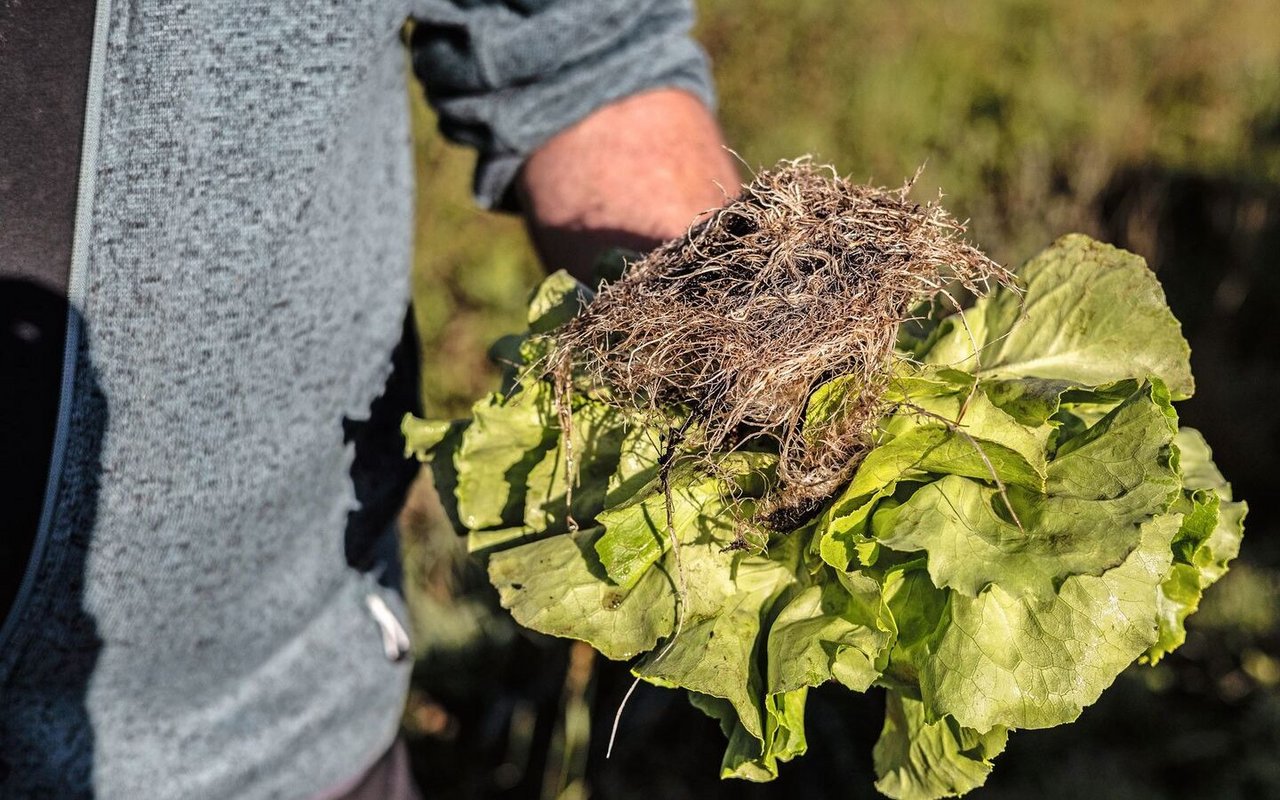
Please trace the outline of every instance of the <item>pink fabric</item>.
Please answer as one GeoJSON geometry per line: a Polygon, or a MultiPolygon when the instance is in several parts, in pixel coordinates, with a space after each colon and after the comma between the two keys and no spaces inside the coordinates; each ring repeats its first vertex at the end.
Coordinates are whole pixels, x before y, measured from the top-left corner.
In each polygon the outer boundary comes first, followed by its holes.
{"type": "Polygon", "coordinates": [[[362,775],[358,776],[316,796],[311,800],[423,800],[411,774],[407,749],[402,739],[397,739],[390,749],[362,775]]]}

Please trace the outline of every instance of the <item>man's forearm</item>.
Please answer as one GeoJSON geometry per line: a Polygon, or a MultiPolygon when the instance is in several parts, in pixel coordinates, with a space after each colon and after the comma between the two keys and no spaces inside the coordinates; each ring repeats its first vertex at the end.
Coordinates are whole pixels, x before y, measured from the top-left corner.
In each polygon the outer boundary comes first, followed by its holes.
{"type": "Polygon", "coordinates": [[[610,247],[624,247],[642,251],[682,234],[700,213],[721,206],[738,189],[739,175],[712,115],[696,97],[683,91],[665,89],[645,92],[603,107],[553,138],[529,157],[518,179],[517,188],[534,243],[548,268],[564,268],[586,281],[597,257],[610,247]]]}

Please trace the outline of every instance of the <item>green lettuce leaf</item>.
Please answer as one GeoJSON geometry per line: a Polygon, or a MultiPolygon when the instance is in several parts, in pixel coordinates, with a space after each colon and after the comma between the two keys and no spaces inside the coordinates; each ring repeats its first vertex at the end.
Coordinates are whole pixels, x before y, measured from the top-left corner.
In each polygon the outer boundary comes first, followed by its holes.
{"type": "Polygon", "coordinates": [[[900,480],[926,480],[930,474],[950,474],[1043,490],[1046,477],[1046,452],[1054,430],[1047,423],[1034,427],[1022,425],[990,402],[983,393],[973,391],[973,381],[942,380],[934,370],[895,381],[890,400],[910,395],[912,408],[897,413],[883,424],[885,439],[864,458],[848,487],[836,498],[820,518],[814,550],[831,566],[843,571],[856,560],[867,567],[875,560],[876,544],[867,534],[868,520],[879,502],[894,493],[900,480]]]}
{"type": "Polygon", "coordinates": [[[722,778],[734,778],[758,782],[767,782],[777,777],[780,764],[804,753],[807,747],[803,724],[804,711],[807,689],[801,689],[788,693],[769,696],[765,703],[766,718],[764,743],[749,733],[740,721],[732,704],[725,699],[689,692],[690,701],[697,708],[718,721],[727,743],[720,774],[722,778]]]}
{"type": "Polygon", "coordinates": [[[571,415],[570,451],[574,460],[573,473],[570,477],[563,432],[557,425],[556,432],[560,433],[534,466],[527,472],[523,520],[524,526],[535,531],[565,531],[570,517],[579,525],[587,524],[604,509],[607,492],[619,469],[624,444],[635,444],[635,439],[627,439],[629,421],[616,410],[597,402],[579,401],[571,415]],[[567,503],[572,482],[572,509],[567,503]]]}
{"type": "Polygon", "coordinates": [[[627,659],[650,650],[673,630],[677,602],[671,576],[663,568],[651,570],[627,591],[610,584],[593,547],[604,531],[598,527],[573,533],[554,536],[491,554],[488,567],[490,582],[498,589],[500,602],[521,625],[546,634],[583,640],[611,659],[627,659]]]}
{"type": "Polygon", "coordinates": [[[1167,510],[1181,484],[1171,459],[1174,430],[1168,396],[1158,384],[1147,384],[1088,430],[1060,446],[1057,457],[1048,464],[1044,494],[1013,486],[1000,489],[951,474],[923,486],[902,504],[875,514],[872,534],[881,545],[898,550],[927,552],[929,573],[935,584],[974,598],[989,585],[998,585],[1009,594],[1053,598],[1063,579],[1073,575],[1098,575],[1120,563],[1137,546],[1142,524],[1167,510]]]}
{"type": "Polygon", "coordinates": [[[776,601],[784,597],[800,583],[801,538],[789,536],[770,548],[767,555],[717,553],[722,558],[732,558],[733,578],[719,581],[720,593],[713,597],[708,587],[694,587],[688,555],[703,558],[696,547],[683,548],[681,554],[690,601],[686,605],[682,630],[659,650],[642,660],[633,671],[644,680],[660,685],[685,688],[698,693],[728,700],[746,731],[763,744],[766,740],[767,714],[761,703],[767,693],[764,675],[760,668],[762,652],[766,645],[765,624],[776,601]]]}
{"type": "MultiPolygon", "coordinates": [[[[774,589],[795,578],[797,563],[793,557],[787,563],[725,550],[734,532],[730,521],[716,516],[714,524],[677,526],[678,553],[667,547],[665,529],[649,527],[641,513],[635,511],[627,517],[633,531],[642,528],[645,536],[661,541],[656,558],[626,574],[626,584],[611,579],[599,553],[623,556],[635,551],[601,545],[609,531],[599,526],[576,533],[563,533],[494,553],[489,560],[490,581],[498,588],[500,601],[522,625],[547,634],[585,640],[609,658],[625,659],[653,649],[658,641],[674,633],[678,607],[687,633],[699,622],[718,619],[749,587],[774,589]],[[761,573],[770,577],[759,586],[761,573]],[[680,586],[688,591],[681,598],[680,586]]],[[[697,508],[716,501],[723,495],[719,480],[695,480],[697,473],[687,472],[684,481],[673,485],[673,495],[686,495],[697,508]]],[[[769,554],[776,559],[788,554],[783,548],[769,554]]],[[[748,458],[728,462],[749,465],[748,458]]],[[[612,564],[617,572],[624,561],[612,564]]],[[[642,502],[628,507],[643,508],[642,502]]]]}
{"type": "Polygon", "coordinates": [[[767,679],[769,691],[775,693],[818,685],[833,679],[855,691],[864,692],[882,673],[894,631],[893,623],[883,602],[879,584],[868,576],[855,573],[848,576],[846,581],[830,580],[808,586],[794,595],[782,606],[769,629],[767,643],[767,679]]]}
{"type": "Polygon", "coordinates": [[[893,566],[884,573],[883,580],[883,596],[891,617],[896,635],[890,652],[888,664],[879,683],[916,699],[920,698],[919,666],[931,657],[930,649],[947,620],[950,592],[935,587],[924,568],[924,558],[893,566]]]}
{"type": "Polygon", "coordinates": [[[594,297],[594,292],[588,287],[575,279],[566,270],[559,270],[548,276],[535,289],[530,298],[527,319],[529,333],[536,335],[549,333],[578,315],[594,297]]]}
{"type": "Polygon", "coordinates": [[[1046,423],[1062,424],[1062,419],[1057,415],[1065,404],[1072,409],[1087,406],[1096,408],[1099,417],[1133,393],[1141,382],[1136,377],[1097,387],[1084,386],[1072,381],[1025,377],[981,380],[977,384],[992,403],[1024,425],[1037,426],[1046,423]]]}
{"type": "Polygon", "coordinates": [[[1185,620],[1197,610],[1205,590],[1225,574],[1229,563],[1238,555],[1247,507],[1243,502],[1231,502],[1231,488],[1212,461],[1212,454],[1199,431],[1183,427],[1175,440],[1180,452],[1185,490],[1180,506],[1184,513],[1183,523],[1173,542],[1174,563],[1171,571],[1160,587],[1158,597],[1159,625],[1157,642],[1143,654],[1142,661],[1154,664],[1186,641],[1185,620]]]}
{"type": "Polygon", "coordinates": [[[1202,576],[1203,585],[1207,587],[1224,575],[1229,563],[1238,555],[1243,535],[1243,523],[1248,510],[1247,504],[1242,501],[1234,501],[1231,486],[1223,477],[1212,460],[1212,454],[1202,435],[1196,429],[1182,428],[1175,440],[1180,452],[1180,461],[1186,489],[1192,492],[1199,490],[1210,491],[1219,498],[1219,512],[1217,522],[1207,537],[1200,539],[1195,550],[1189,553],[1188,563],[1196,567],[1202,576]]]}
{"type": "Polygon", "coordinates": [[[887,695],[884,727],[873,751],[873,761],[878,779],[875,785],[881,793],[896,800],[921,800],[962,795],[982,785],[992,770],[991,760],[1002,752],[1007,742],[1008,731],[1000,726],[984,733],[962,727],[949,717],[933,722],[928,722],[922,702],[891,691],[887,695]]]}
{"type": "MultiPolygon", "coordinates": [[[[897,487],[896,480],[890,480],[869,493],[854,495],[848,492],[827,509],[818,521],[817,533],[813,538],[813,550],[824,562],[840,572],[854,568],[854,565],[872,566],[878,558],[879,544],[867,532],[871,516],[881,501],[893,495],[897,487]]],[[[913,442],[898,440],[897,453],[907,458],[915,458],[913,442]]],[[[872,451],[871,455],[881,452],[883,447],[872,451]]],[[[894,447],[892,443],[886,447],[894,447]]]]}
{"type": "MultiPolygon", "coordinates": [[[[790,618],[798,620],[805,609],[820,615],[823,609],[807,609],[788,600],[803,595],[802,537],[790,537],[771,547],[768,556],[742,554],[736,563],[737,595],[724,598],[725,607],[717,619],[702,619],[691,609],[689,623],[668,645],[642,661],[633,672],[642,679],[658,685],[689,688],[692,703],[719,721],[728,741],[721,776],[765,782],[777,776],[779,764],[805,752],[804,709],[808,686],[823,682],[828,677],[774,673],[778,660],[786,658],[788,647],[796,643],[785,629],[777,640],[768,631],[768,621],[779,608],[792,608],[790,618]],[[762,659],[769,665],[767,674],[760,670],[762,659]]],[[[865,644],[863,638],[848,636],[849,651],[865,644]]]]}
{"type": "Polygon", "coordinates": [[[524,523],[525,503],[529,474],[556,445],[559,435],[550,384],[532,381],[507,396],[495,394],[473,406],[471,424],[463,431],[461,443],[454,458],[457,476],[456,494],[460,521],[467,529],[478,530],[518,526],[524,523]]]}
{"type": "Polygon", "coordinates": [[[962,475],[986,481],[998,479],[1007,484],[1022,486],[1034,490],[1043,490],[1046,476],[1046,453],[1054,428],[1046,424],[1027,426],[1019,423],[1004,411],[993,404],[983,392],[968,390],[918,399],[883,423],[886,433],[894,436],[936,432],[924,434],[932,439],[920,442],[927,446],[914,468],[937,474],[962,475]],[[938,438],[937,431],[948,434],[938,438]]]}
{"type": "Polygon", "coordinates": [[[508,394],[494,394],[474,405],[472,421],[445,429],[435,423],[407,418],[403,425],[409,446],[433,461],[437,487],[455,509],[450,515],[460,529],[468,532],[470,551],[483,552],[569,530],[572,524],[589,528],[608,504],[617,504],[640,492],[652,481],[657,469],[656,434],[641,422],[604,403],[579,395],[572,399],[570,448],[573,457],[572,504],[569,508],[570,484],[568,455],[550,384],[527,376],[519,380],[508,394]],[[444,461],[451,461],[452,470],[445,468],[444,461]]]}
{"type": "MultiPolygon", "coordinates": [[[[674,468],[670,479],[671,517],[675,530],[696,533],[699,537],[729,542],[752,506],[745,498],[757,497],[764,492],[768,473],[776,459],[771,455],[739,453],[728,456],[717,465],[721,475],[708,475],[688,465],[674,468]]],[[[628,587],[671,546],[667,522],[667,496],[655,476],[634,498],[601,512],[598,519],[607,531],[597,543],[597,551],[608,575],[617,584],[628,587]]],[[[645,472],[656,473],[656,467],[645,472]]]]}
{"type": "Polygon", "coordinates": [[[466,530],[459,517],[456,492],[457,476],[454,458],[461,444],[462,434],[470,423],[465,420],[450,422],[417,419],[408,413],[402,420],[401,430],[406,439],[406,457],[412,456],[428,465],[432,474],[433,483],[440,498],[442,508],[451,525],[459,532],[466,530]]]}
{"type": "Polygon", "coordinates": [[[437,447],[443,443],[455,426],[455,422],[419,419],[410,414],[405,414],[401,424],[401,433],[405,440],[405,457],[415,457],[420,461],[429,461],[437,447]]]}
{"type": "Polygon", "coordinates": [[[1093,386],[1154,375],[1164,382],[1177,400],[1190,396],[1195,389],[1189,366],[1189,349],[1175,317],[1168,308],[1159,282],[1140,257],[1077,234],[1065,236],[1017,271],[1026,289],[1021,300],[1013,291],[994,291],[963,314],[945,319],[919,356],[924,362],[962,369],[983,378],[1037,377],[1093,386]]]}
{"type": "Polygon", "coordinates": [[[1169,571],[1172,559],[1171,542],[1181,526],[1181,514],[1164,514],[1144,524],[1139,545],[1120,565],[1099,576],[1073,576],[1064,580],[1057,594],[1050,598],[1011,594],[995,584],[973,598],[950,591],[946,619],[924,649],[928,655],[917,662],[921,694],[931,721],[950,715],[962,726],[984,731],[1000,726],[1011,728],[1046,728],[1073,721],[1085,706],[1092,704],[1117,675],[1157,640],[1157,589],[1169,571]]]}

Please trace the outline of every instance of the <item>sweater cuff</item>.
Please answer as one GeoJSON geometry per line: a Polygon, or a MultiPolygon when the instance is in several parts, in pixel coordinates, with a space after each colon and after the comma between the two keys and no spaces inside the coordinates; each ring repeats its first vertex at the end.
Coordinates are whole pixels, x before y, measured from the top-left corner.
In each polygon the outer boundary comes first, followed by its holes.
{"type": "Polygon", "coordinates": [[[477,162],[473,177],[473,198],[479,206],[488,210],[515,212],[520,211],[514,188],[515,180],[526,159],[543,144],[563,129],[570,127],[605,105],[648,90],[665,89],[677,89],[685,91],[699,98],[709,109],[714,110],[716,100],[710,80],[699,74],[670,75],[664,79],[643,83],[628,91],[605,95],[600,101],[566,123],[563,128],[556,130],[525,152],[496,152],[481,155],[477,162]]]}

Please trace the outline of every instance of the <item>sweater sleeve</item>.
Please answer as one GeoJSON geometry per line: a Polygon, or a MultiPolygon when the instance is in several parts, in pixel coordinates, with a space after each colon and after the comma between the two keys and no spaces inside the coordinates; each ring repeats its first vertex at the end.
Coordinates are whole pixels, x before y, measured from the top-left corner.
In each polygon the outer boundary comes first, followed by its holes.
{"type": "Polygon", "coordinates": [[[477,202],[486,207],[509,207],[508,189],[525,158],[547,140],[609,102],[653,88],[679,88],[693,93],[710,107],[714,103],[707,59],[689,33],[693,20],[692,0],[417,0],[411,44],[413,67],[439,117],[440,130],[450,140],[475,147],[479,153],[473,189],[477,202]]]}

